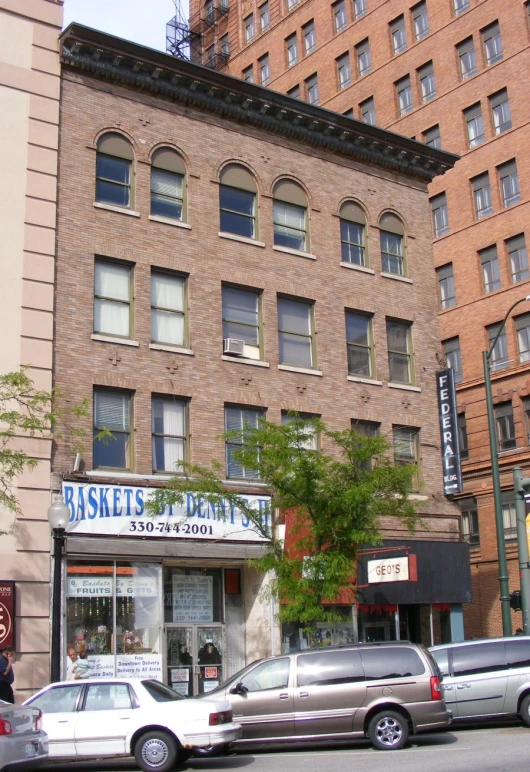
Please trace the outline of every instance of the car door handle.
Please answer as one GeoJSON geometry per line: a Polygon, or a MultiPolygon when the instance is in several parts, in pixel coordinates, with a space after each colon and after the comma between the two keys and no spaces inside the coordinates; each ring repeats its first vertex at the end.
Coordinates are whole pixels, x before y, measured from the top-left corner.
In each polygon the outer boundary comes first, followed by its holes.
{"type": "Polygon", "coordinates": [[[462,690],[464,689],[471,688],[471,684],[458,684],[457,687],[458,690],[462,690]]]}
{"type": "Polygon", "coordinates": [[[300,698],[310,697],[309,692],[300,692],[299,695],[300,698]]]}
{"type": "Polygon", "coordinates": [[[451,685],[443,685],[444,692],[445,691],[451,691],[453,690],[453,686],[451,685]]]}
{"type": "Polygon", "coordinates": [[[126,716],[128,717],[121,717],[120,720],[127,721],[125,720],[130,720],[130,717],[126,716]]]}
{"type": "Polygon", "coordinates": [[[279,695],[279,699],[282,700],[284,700],[289,698],[289,694],[287,693],[282,693],[279,695]]]}
{"type": "Polygon", "coordinates": [[[64,724],[69,723],[68,720],[59,720],[58,723],[64,724]]]}

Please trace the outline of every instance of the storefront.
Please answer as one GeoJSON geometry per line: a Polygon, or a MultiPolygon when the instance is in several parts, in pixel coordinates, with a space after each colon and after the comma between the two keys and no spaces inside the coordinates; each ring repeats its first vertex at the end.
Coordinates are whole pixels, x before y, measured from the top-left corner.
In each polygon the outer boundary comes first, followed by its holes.
{"type": "MultiPolygon", "coordinates": [[[[259,531],[238,511],[222,504],[217,507],[190,495],[183,507],[172,507],[154,517],[147,514],[144,505],[154,489],[64,481],[63,497],[71,512],[67,535],[67,555],[64,569],[63,674],[70,678],[88,668],[88,674],[130,676],[161,679],[186,696],[208,692],[247,663],[248,656],[264,656],[274,653],[274,632],[270,625],[271,608],[260,600],[263,579],[247,566],[249,558],[261,555],[266,543],[259,531]]],[[[245,498],[262,518],[269,518],[270,498],[250,495],[245,498]]]]}

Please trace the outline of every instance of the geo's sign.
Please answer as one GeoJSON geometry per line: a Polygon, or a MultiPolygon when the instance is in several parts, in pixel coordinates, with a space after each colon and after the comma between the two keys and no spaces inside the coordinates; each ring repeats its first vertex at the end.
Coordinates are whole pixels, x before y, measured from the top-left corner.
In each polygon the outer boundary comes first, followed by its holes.
{"type": "Polygon", "coordinates": [[[0,581],[0,649],[8,647],[15,647],[15,582],[11,581],[0,581]]]}

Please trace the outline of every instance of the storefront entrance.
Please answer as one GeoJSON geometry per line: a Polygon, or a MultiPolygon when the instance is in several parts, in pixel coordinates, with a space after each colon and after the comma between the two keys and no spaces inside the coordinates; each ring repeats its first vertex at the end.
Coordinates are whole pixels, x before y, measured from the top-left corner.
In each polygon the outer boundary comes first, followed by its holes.
{"type": "Polygon", "coordinates": [[[214,626],[191,625],[181,626],[173,626],[167,625],[165,633],[166,643],[166,653],[167,683],[179,693],[185,696],[207,693],[218,686],[223,679],[223,665],[225,646],[224,627],[220,625],[214,626]]]}

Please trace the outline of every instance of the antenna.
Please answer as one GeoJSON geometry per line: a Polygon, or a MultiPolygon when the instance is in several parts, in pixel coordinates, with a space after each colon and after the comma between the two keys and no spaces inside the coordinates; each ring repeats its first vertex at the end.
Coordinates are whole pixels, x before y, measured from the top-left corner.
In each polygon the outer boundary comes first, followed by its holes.
{"type": "Polygon", "coordinates": [[[224,69],[228,63],[230,52],[228,28],[229,0],[191,0],[192,13],[187,20],[185,14],[186,0],[173,0],[175,8],[175,15],[166,25],[166,51],[173,56],[201,64],[216,70],[224,69]]]}
{"type": "Polygon", "coordinates": [[[175,8],[175,16],[166,23],[166,52],[176,57],[191,61],[200,62],[201,54],[201,34],[197,31],[192,31],[188,20],[185,15],[183,0],[173,0],[175,8]]]}

